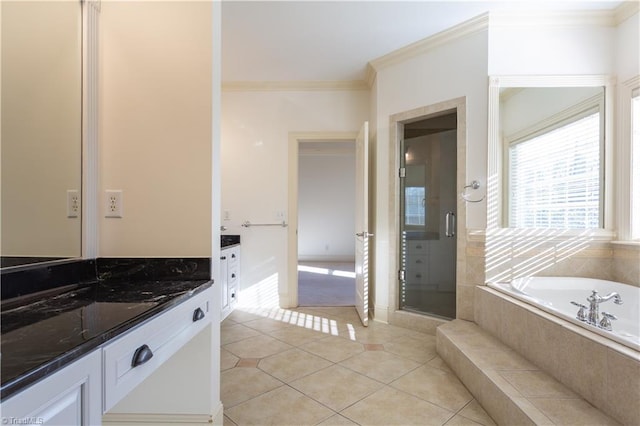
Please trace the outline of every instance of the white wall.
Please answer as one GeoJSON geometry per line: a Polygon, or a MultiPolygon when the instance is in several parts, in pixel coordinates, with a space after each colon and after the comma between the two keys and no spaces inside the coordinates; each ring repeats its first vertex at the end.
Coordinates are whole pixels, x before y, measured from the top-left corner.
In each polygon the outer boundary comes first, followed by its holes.
{"type": "MultiPolygon", "coordinates": [[[[378,188],[375,211],[376,216],[375,245],[376,258],[375,271],[376,287],[375,291],[376,317],[385,318],[387,309],[394,309],[389,306],[389,293],[392,279],[389,258],[383,253],[389,253],[390,237],[390,218],[398,213],[390,210],[393,200],[389,198],[392,184],[389,180],[390,166],[390,134],[389,121],[391,115],[421,107],[461,97],[467,97],[467,181],[478,180],[484,183],[486,175],[487,131],[487,70],[488,52],[487,31],[482,31],[454,41],[426,52],[399,64],[380,70],[377,75],[376,187],[378,188]]],[[[467,228],[484,228],[486,221],[486,203],[467,205],[467,228]]]]}
{"type": "MultiPolygon", "coordinates": [[[[288,203],[288,136],[290,132],[356,132],[368,117],[369,95],[367,91],[222,91],[222,210],[229,212],[230,220],[223,220],[222,225],[229,227],[225,233],[241,235],[241,262],[240,285],[243,290],[261,288],[262,299],[277,303],[278,291],[286,294],[287,276],[287,230],[281,227],[245,228],[240,226],[243,221],[248,220],[254,223],[273,223],[281,221],[275,214],[280,211],[286,212],[288,203]]],[[[240,303],[244,296],[241,290],[240,303]]]]}
{"type": "Polygon", "coordinates": [[[489,75],[563,75],[608,74],[615,73],[614,63],[615,53],[614,44],[616,28],[608,26],[590,26],[578,25],[552,26],[543,24],[518,26],[508,22],[492,19],[489,34],[489,58],[488,69],[489,75]]]}
{"type": "Polygon", "coordinates": [[[355,155],[321,155],[301,154],[299,158],[298,215],[298,257],[302,260],[323,261],[354,261],[355,245],[355,155]]]}
{"type": "Polygon", "coordinates": [[[624,82],[633,77],[640,75],[640,14],[637,13],[620,24],[617,29],[616,50],[616,67],[618,82],[624,82]]]}
{"type": "Polygon", "coordinates": [[[109,2],[102,2],[100,45],[101,60],[99,101],[100,119],[99,137],[101,178],[99,200],[104,200],[104,189],[123,189],[123,218],[104,218],[104,206],[100,206],[99,235],[99,257],[133,257],[148,256],[171,257],[210,256],[212,249],[212,20],[211,4],[206,2],[109,2]]]}

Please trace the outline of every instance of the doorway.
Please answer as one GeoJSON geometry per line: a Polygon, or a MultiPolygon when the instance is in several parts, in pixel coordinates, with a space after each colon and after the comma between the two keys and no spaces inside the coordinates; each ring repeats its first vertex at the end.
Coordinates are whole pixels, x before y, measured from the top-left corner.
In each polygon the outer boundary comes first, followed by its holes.
{"type": "MultiPolygon", "coordinates": [[[[390,324],[413,324],[419,329],[432,330],[449,318],[457,317],[468,308],[468,300],[474,286],[465,285],[466,270],[467,232],[466,220],[467,214],[467,204],[461,196],[467,183],[467,163],[466,158],[467,148],[467,97],[460,97],[390,115],[390,134],[389,155],[395,167],[389,167],[390,193],[391,203],[389,221],[389,294],[388,292],[390,311],[388,315],[390,324]],[[455,114],[455,138],[452,142],[456,145],[455,161],[446,168],[455,172],[455,211],[455,219],[449,216],[449,234],[455,228],[455,235],[449,238],[455,241],[454,253],[447,257],[448,261],[454,261],[455,276],[442,288],[447,290],[448,294],[432,292],[437,288],[432,287],[429,302],[429,308],[433,306],[446,306],[446,311],[437,309],[430,310],[420,306],[408,306],[407,299],[401,300],[407,295],[408,285],[408,247],[402,243],[410,241],[402,236],[403,221],[408,221],[401,209],[406,194],[401,194],[401,163],[406,160],[407,155],[401,147],[403,139],[424,136],[418,128],[425,125],[432,125],[431,133],[449,132],[453,123],[440,127],[434,119],[455,114]],[[440,303],[440,296],[447,299],[446,303],[440,303]]],[[[438,238],[444,238],[446,233],[447,208],[438,227],[438,238]]],[[[425,226],[423,230],[425,237],[430,230],[425,226]]],[[[419,249],[416,242],[415,250],[425,250],[424,246],[419,249]]],[[[425,163],[425,175],[429,172],[425,163]]],[[[425,211],[425,221],[429,213],[425,211]]],[[[423,266],[425,261],[424,256],[421,261],[423,266]]]]}
{"type": "Polygon", "coordinates": [[[399,238],[400,256],[399,309],[451,319],[456,317],[456,283],[457,187],[457,140],[456,136],[457,116],[455,111],[404,123],[403,132],[399,146],[400,171],[399,190],[399,238]]]}
{"type": "Polygon", "coordinates": [[[356,232],[351,234],[355,245],[354,255],[355,261],[355,310],[364,326],[368,326],[369,314],[369,250],[370,240],[374,235],[368,231],[368,200],[369,196],[368,183],[368,166],[369,160],[368,151],[369,141],[368,122],[364,121],[358,132],[289,133],[289,147],[288,152],[289,166],[288,215],[289,219],[288,236],[288,252],[286,285],[279,288],[280,307],[285,308],[298,307],[298,196],[299,148],[303,143],[330,142],[336,143],[345,142],[353,143],[355,147],[354,163],[355,179],[355,196],[354,221],[356,232]]]}
{"type": "Polygon", "coordinates": [[[354,214],[355,210],[355,143],[351,141],[315,141],[311,142],[299,142],[298,151],[298,306],[355,306],[355,246],[353,236],[355,232],[354,214]]]}

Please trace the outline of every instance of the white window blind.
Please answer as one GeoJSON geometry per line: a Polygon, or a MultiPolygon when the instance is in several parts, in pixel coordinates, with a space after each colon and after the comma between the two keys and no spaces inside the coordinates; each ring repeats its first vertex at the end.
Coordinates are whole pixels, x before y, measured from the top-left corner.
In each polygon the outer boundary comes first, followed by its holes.
{"type": "Polygon", "coordinates": [[[632,93],[632,144],[631,197],[632,208],[631,215],[631,237],[634,241],[640,239],[640,89],[635,89],[632,93]]]}
{"type": "Polygon", "coordinates": [[[513,227],[579,229],[600,227],[601,205],[600,112],[592,110],[546,132],[509,144],[509,225],[513,227]]]}

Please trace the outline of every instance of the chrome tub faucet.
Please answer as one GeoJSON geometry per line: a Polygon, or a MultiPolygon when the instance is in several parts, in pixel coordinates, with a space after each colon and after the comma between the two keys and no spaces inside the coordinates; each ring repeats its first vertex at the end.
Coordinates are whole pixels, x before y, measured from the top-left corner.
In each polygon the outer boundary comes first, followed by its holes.
{"type": "Polygon", "coordinates": [[[589,302],[588,313],[586,312],[587,306],[573,301],[571,303],[580,308],[576,317],[579,320],[611,332],[611,320],[615,320],[618,318],[613,315],[606,312],[602,312],[603,318],[600,320],[599,307],[600,303],[613,299],[615,304],[619,305],[623,304],[622,298],[617,292],[613,292],[605,296],[600,296],[596,290],[593,290],[591,295],[586,299],[589,302]]]}

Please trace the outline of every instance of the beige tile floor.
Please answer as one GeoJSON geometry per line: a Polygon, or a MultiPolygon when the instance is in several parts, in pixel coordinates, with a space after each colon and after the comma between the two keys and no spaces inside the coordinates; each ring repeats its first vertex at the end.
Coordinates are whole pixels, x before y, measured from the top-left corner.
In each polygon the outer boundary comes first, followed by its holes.
{"type": "Polygon", "coordinates": [[[221,396],[224,407],[224,425],[492,425],[496,425],[436,353],[434,336],[373,321],[368,328],[362,327],[353,307],[299,308],[294,310],[246,308],[238,308],[221,324],[221,396]]]}

